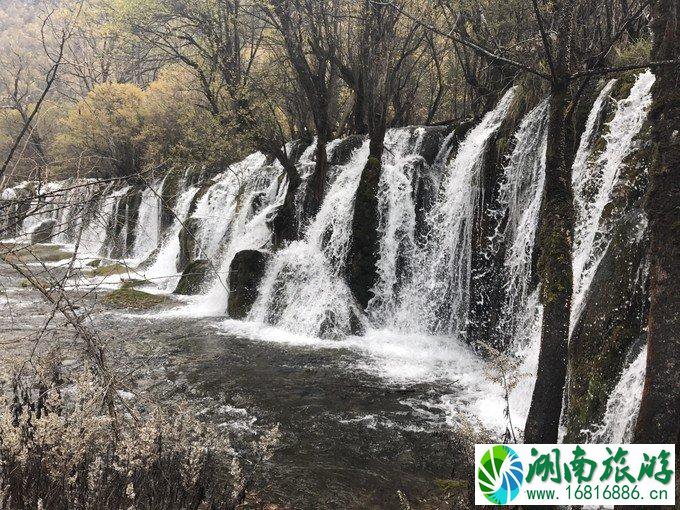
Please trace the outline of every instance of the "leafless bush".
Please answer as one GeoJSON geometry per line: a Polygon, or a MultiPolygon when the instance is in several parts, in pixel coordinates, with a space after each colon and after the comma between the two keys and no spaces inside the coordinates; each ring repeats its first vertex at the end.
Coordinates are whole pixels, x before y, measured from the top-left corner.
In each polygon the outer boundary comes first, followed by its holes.
{"type": "Polygon", "coordinates": [[[154,410],[143,415],[126,405],[115,419],[103,407],[104,391],[89,371],[81,372],[77,379],[66,386],[54,364],[42,364],[37,367],[29,382],[14,376],[11,394],[0,398],[0,508],[5,509],[200,509],[231,509],[243,502],[251,485],[270,459],[272,447],[277,443],[278,429],[274,428],[244,453],[237,453],[224,433],[192,416],[187,407],[154,410]]]}

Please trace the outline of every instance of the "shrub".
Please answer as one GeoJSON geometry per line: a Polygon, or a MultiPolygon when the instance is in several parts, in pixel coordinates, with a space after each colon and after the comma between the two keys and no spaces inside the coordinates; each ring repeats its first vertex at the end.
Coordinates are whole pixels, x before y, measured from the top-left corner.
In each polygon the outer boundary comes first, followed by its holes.
{"type": "Polygon", "coordinates": [[[114,416],[102,413],[103,392],[87,373],[64,390],[56,370],[39,371],[34,386],[29,388],[14,379],[12,400],[2,397],[0,421],[0,509],[121,509],[176,510],[206,508],[215,509],[232,509],[242,502],[259,469],[269,461],[271,448],[277,441],[277,428],[265,435],[244,454],[235,452],[226,434],[195,418],[185,405],[141,415],[127,403],[121,403],[114,416]]]}

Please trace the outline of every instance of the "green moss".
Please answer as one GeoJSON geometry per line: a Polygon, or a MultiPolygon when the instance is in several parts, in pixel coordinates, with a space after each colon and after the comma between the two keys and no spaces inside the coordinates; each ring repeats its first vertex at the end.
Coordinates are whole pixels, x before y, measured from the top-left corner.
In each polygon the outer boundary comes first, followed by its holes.
{"type": "Polygon", "coordinates": [[[467,480],[459,479],[436,479],[435,482],[439,489],[444,492],[449,493],[460,492],[464,492],[468,490],[468,486],[469,484],[467,480]]]}
{"type": "Polygon", "coordinates": [[[111,292],[104,296],[102,302],[110,306],[118,308],[124,308],[140,310],[148,309],[160,305],[169,301],[169,297],[151,294],[130,288],[122,288],[111,292]]]}
{"type": "Polygon", "coordinates": [[[0,246],[0,258],[10,260],[17,262],[35,262],[37,260],[43,262],[55,262],[67,259],[71,257],[73,253],[63,250],[60,246],[52,244],[43,244],[23,246],[12,243],[2,243],[0,246]]]}
{"type": "Polygon", "coordinates": [[[173,208],[175,204],[179,191],[180,182],[183,176],[183,170],[176,168],[170,170],[164,180],[161,192],[161,197],[165,206],[169,208],[173,208]]]}
{"type": "Polygon", "coordinates": [[[87,263],[86,265],[89,267],[96,268],[100,266],[102,262],[102,259],[93,259],[93,260],[87,263]]]}
{"type": "Polygon", "coordinates": [[[101,266],[101,265],[88,271],[87,274],[90,276],[110,276],[120,274],[124,274],[129,272],[129,267],[119,263],[112,264],[101,266]]]}
{"type": "MultiPolygon", "coordinates": [[[[27,279],[24,279],[20,280],[20,287],[25,288],[32,288],[34,285],[27,279]]],[[[46,279],[36,278],[38,284],[46,288],[50,288],[50,284],[46,279]]]]}
{"type": "Polygon", "coordinates": [[[131,289],[139,286],[148,284],[151,283],[147,280],[143,279],[136,279],[132,278],[134,279],[130,279],[122,281],[121,285],[121,289],[131,289]]]}

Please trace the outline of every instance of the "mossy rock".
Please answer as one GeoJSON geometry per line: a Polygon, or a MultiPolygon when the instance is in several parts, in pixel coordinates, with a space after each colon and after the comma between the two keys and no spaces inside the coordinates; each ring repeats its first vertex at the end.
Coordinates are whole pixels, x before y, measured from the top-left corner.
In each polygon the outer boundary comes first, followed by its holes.
{"type": "MultiPolygon", "coordinates": [[[[21,288],[32,288],[35,286],[27,279],[25,278],[21,280],[19,284],[21,288]]],[[[50,288],[50,284],[47,280],[39,278],[36,278],[37,283],[43,287],[46,288],[50,288]]]]}
{"type": "Polygon", "coordinates": [[[189,263],[185,268],[176,288],[173,293],[181,295],[195,295],[200,293],[203,285],[211,268],[211,263],[207,260],[197,260],[189,263]]]}
{"type": "Polygon", "coordinates": [[[271,255],[267,252],[258,250],[244,250],[235,254],[229,269],[229,284],[228,315],[232,318],[241,319],[247,316],[256,300],[259,294],[258,288],[265,271],[266,265],[271,255]]]}
{"type": "Polygon", "coordinates": [[[152,283],[145,279],[140,279],[130,278],[132,279],[123,280],[121,283],[121,289],[130,289],[144,285],[146,285],[152,283]]]}
{"type": "Polygon", "coordinates": [[[91,276],[104,276],[104,277],[121,274],[125,274],[129,272],[130,268],[120,263],[116,263],[112,264],[104,265],[105,266],[100,265],[94,268],[87,273],[91,276]]]}
{"type": "Polygon", "coordinates": [[[179,234],[180,250],[178,256],[178,268],[183,271],[194,258],[194,255],[196,251],[196,243],[195,239],[199,232],[202,220],[199,218],[189,218],[185,220],[179,234]]]}
{"type": "Polygon", "coordinates": [[[86,266],[94,268],[96,268],[100,266],[102,262],[102,259],[94,259],[92,260],[86,264],[86,266]]]}
{"type": "Polygon", "coordinates": [[[73,253],[63,250],[60,246],[52,244],[41,244],[30,246],[22,246],[11,243],[3,243],[0,247],[0,259],[27,263],[39,261],[44,263],[49,262],[56,262],[70,258],[73,253]]]}
{"type": "Polygon", "coordinates": [[[161,207],[161,230],[165,230],[173,223],[174,219],[173,210],[176,204],[180,189],[180,184],[184,175],[184,170],[176,168],[169,171],[163,182],[163,185],[161,191],[161,198],[162,202],[161,207]]]}
{"type": "Polygon", "coordinates": [[[117,308],[122,308],[140,310],[149,309],[168,302],[169,298],[166,296],[151,294],[130,288],[121,288],[105,295],[101,301],[105,304],[117,308]]]}
{"type": "Polygon", "coordinates": [[[439,489],[444,492],[448,493],[461,492],[466,492],[469,487],[469,483],[467,480],[457,479],[436,479],[435,482],[439,489]]]}
{"type": "Polygon", "coordinates": [[[52,238],[54,234],[54,230],[57,222],[53,219],[49,219],[40,223],[31,234],[31,241],[33,244],[44,243],[48,243],[52,238]]]}
{"type": "Polygon", "coordinates": [[[648,244],[647,236],[639,235],[645,224],[644,214],[641,209],[633,209],[624,216],[614,228],[612,239],[594,275],[580,316],[573,330],[570,341],[570,379],[567,388],[568,403],[565,415],[566,429],[565,441],[572,442],[582,441],[586,435],[583,431],[602,418],[611,392],[618,381],[623,368],[638,344],[644,341],[644,330],[648,300],[647,282],[639,279],[643,271],[648,244]]]}

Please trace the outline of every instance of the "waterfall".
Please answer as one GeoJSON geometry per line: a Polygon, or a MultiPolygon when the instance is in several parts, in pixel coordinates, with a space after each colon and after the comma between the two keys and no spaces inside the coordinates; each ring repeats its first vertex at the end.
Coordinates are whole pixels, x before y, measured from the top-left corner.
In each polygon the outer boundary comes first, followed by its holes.
{"type": "Polygon", "coordinates": [[[527,316],[534,317],[537,307],[537,301],[528,307],[528,298],[531,290],[533,277],[532,264],[544,186],[547,142],[547,126],[549,110],[549,101],[545,99],[525,117],[514,136],[515,146],[505,167],[499,193],[500,209],[494,213],[503,229],[497,231],[492,244],[503,243],[506,247],[504,266],[506,272],[505,299],[498,327],[508,338],[518,342],[524,343],[528,336],[517,334],[520,323],[528,321],[527,316]]]}
{"type": "Polygon", "coordinates": [[[29,239],[34,230],[43,222],[47,220],[54,219],[58,213],[59,209],[57,202],[58,195],[63,183],[53,183],[51,182],[38,184],[36,192],[38,197],[31,201],[29,207],[29,213],[23,221],[19,230],[20,235],[25,236],[29,239]]]}
{"type": "Polygon", "coordinates": [[[282,169],[279,163],[265,167],[266,157],[256,152],[234,167],[232,172],[224,175],[214,184],[200,202],[194,215],[200,222],[197,238],[199,245],[200,256],[217,261],[215,274],[206,294],[201,297],[199,301],[191,306],[190,313],[197,315],[220,315],[226,312],[228,297],[228,278],[229,268],[236,253],[246,249],[261,249],[266,247],[272,238],[268,222],[283,199],[287,185],[282,182],[282,169]]]}
{"type": "Polygon", "coordinates": [[[160,195],[164,180],[146,188],[142,193],[137,220],[135,228],[134,243],[132,251],[132,257],[137,260],[143,261],[154,251],[158,244],[160,239],[160,227],[161,205],[160,195]]]}
{"type": "Polygon", "coordinates": [[[385,319],[394,316],[399,289],[399,284],[403,277],[400,273],[404,271],[401,261],[410,259],[417,248],[416,239],[416,200],[415,193],[416,183],[426,169],[426,163],[423,157],[418,154],[421,148],[425,131],[420,127],[413,134],[409,129],[394,130],[387,134],[386,147],[392,147],[386,153],[383,161],[377,196],[379,211],[379,256],[377,266],[377,281],[372,290],[374,296],[369,303],[367,313],[374,325],[386,326],[385,319]]]}
{"type": "Polygon", "coordinates": [[[185,182],[183,182],[174,210],[175,217],[172,224],[161,243],[158,253],[154,262],[145,272],[145,278],[149,280],[161,289],[167,291],[172,291],[179,280],[177,261],[180,250],[180,243],[179,234],[186,219],[193,199],[199,188],[197,187],[190,187],[184,190],[185,182]]]}
{"type": "Polygon", "coordinates": [[[83,230],[81,241],[81,245],[85,254],[92,256],[107,256],[106,248],[111,230],[111,225],[114,219],[120,199],[131,189],[128,185],[127,187],[116,189],[109,193],[105,191],[95,205],[87,222],[83,230]]]}
{"type": "MultiPolygon", "coordinates": [[[[612,79],[602,88],[595,101],[589,113],[579,144],[572,169],[572,180],[575,190],[575,194],[582,194],[583,183],[585,183],[589,168],[588,159],[591,155],[594,149],[594,145],[599,132],[601,119],[603,111],[611,91],[617,80],[612,79]]],[[[576,203],[577,208],[581,205],[581,201],[576,203]]]]}
{"type": "Polygon", "coordinates": [[[646,370],[647,349],[646,345],[630,364],[624,370],[618,383],[609,397],[603,419],[599,426],[590,434],[590,441],[598,443],[628,443],[632,441],[633,431],[639,411],[646,370]]]}
{"type": "Polygon", "coordinates": [[[510,408],[513,424],[520,427],[526,421],[536,376],[540,346],[542,311],[538,296],[538,289],[533,285],[534,277],[532,266],[544,188],[549,109],[549,102],[547,98],[524,117],[514,135],[514,147],[504,166],[499,191],[498,208],[491,213],[497,222],[497,228],[491,240],[491,251],[498,251],[502,244],[505,248],[503,264],[504,300],[497,328],[503,337],[508,338],[509,350],[517,360],[517,367],[512,375],[518,382],[510,394],[510,408]]]}
{"type": "Polygon", "coordinates": [[[356,150],[348,163],[334,170],[335,179],[329,186],[320,209],[312,223],[307,227],[304,238],[277,252],[268,267],[260,286],[260,294],[251,311],[250,320],[272,324],[295,332],[313,336],[341,333],[348,334],[352,331],[352,322],[356,317],[351,294],[344,280],[343,269],[349,247],[354,198],[361,174],[368,156],[368,140],[356,150]]]}
{"type": "Polygon", "coordinates": [[[511,88],[503,97],[495,108],[484,116],[481,122],[469,132],[460,145],[456,157],[446,169],[437,201],[426,218],[429,234],[424,247],[415,251],[411,262],[412,276],[406,281],[391,319],[394,326],[401,331],[413,331],[443,333],[456,337],[465,331],[468,306],[471,265],[472,222],[482,200],[480,180],[487,143],[500,127],[514,99],[516,88],[511,88]]]}
{"type": "MultiPolygon", "coordinates": [[[[549,101],[544,99],[523,118],[514,133],[493,200],[484,200],[485,156],[514,104],[517,88],[511,88],[458,145],[456,130],[444,139],[431,166],[426,158],[429,128],[400,128],[387,131],[377,196],[379,249],[376,282],[365,315],[358,307],[345,280],[346,258],[351,245],[354,198],[369,152],[368,140],[354,150],[346,163],[330,166],[322,205],[314,218],[300,225],[300,239],[270,254],[247,325],[229,323],[232,328],[258,328],[282,342],[280,329],[262,327],[263,323],[293,332],[301,345],[330,345],[355,349],[380,365],[378,372],[396,380],[442,382],[462,390],[450,399],[451,408],[467,408],[498,426],[505,401],[497,386],[483,373],[488,363],[465,343],[471,305],[472,270],[478,267],[474,246],[476,221],[490,221],[491,237],[483,239],[483,254],[493,270],[479,278],[497,278],[499,316],[492,318],[509,354],[516,362],[517,384],[510,394],[510,412],[516,427],[524,422],[531,401],[540,344],[542,314],[534,264],[540,209],[544,191],[549,101]],[[432,196],[422,197],[421,190],[434,190],[432,196]],[[493,202],[492,210],[481,210],[484,203],[493,202]]],[[[190,186],[187,174],[181,181],[171,226],[161,233],[161,181],[142,191],[131,253],[134,263],[150,260],[144,276],[163,291],[173,291],[179,277],[180,234],[185,225],[195,240],[194,257],[212,262],[203,294],[187,299],[181,314],[193,316],[224,315],[227,308],[230,264],[239,250],[271,250],[271,221],[284,199],[288,183],[281,165],[256,152],[215,177],[190,186]]],[[[622,164],[633,149],[650,107],[653,75],[649,71],[638,76],[627,99],[609,103],[616,80],[611,80],[602,88],[588,116],[573,166],[576,219],[574,246],[574,289],[571,328],[576,324],[586,301],[591,283],[611,239],[611,222],[607,217],[607,206],[615,196],[622,164]],[[600,125],[608,104],[614,107],[612,120],[605,126],[600,125]],[[598,144],[602,127],[606,132],[602,148],[598,144]]],[[[24,221],[21,229],[28,234],[47,218],[66,226],[54,239],[61,244],[71,242],[82,225],[82,251],[91,256],[107,256],[128,237],[133,212],[128,187],[97,185],[90,189],[68,191],[68,182],[43,185],[41,192],[67,190],[24,221]]],[[[627,366],[607,405],[605,419],[591,435],[595,441],[628,441],[642,388],[646,350],[627,366]]],[[[309,145],[296,165],[303,181],[296,194],[296,207],[300,218],[307,180],[313,172],[316,143],[309,145]]],[[[327,147],[330,158],[341,140],[334,140],[327,147]]],[[[2,191],[7,200],[18,194],[2,191]]]]}
{"type": "MultiPolygon", "coordinates": [[[[608,131],[604,136],[606,147],[591,163],[589,136],[588,129],[584,134],[576,157],[573,171],[576,214],[573,267],[574,283],[570,329],[572,332],[583,309],[589,287],[610,242],[611,225],[603,215],[606,207],[611,201],[613,191],[619,180],[620,170],[624,160],[634,148],[633,140],[640,131],[646,119],[651,102],[650,90],[656,78],[650,71],[646,71],[638,76],[627,98],[617,102],[614,117],[608,125],[608,131]]],[[[607,95],[606,86],[602,93],[607,95]]]]}
{"type": "Polygon", "coordinates": [[[231,166],[231,170],[217,177],[215,182],[197,203],[196,210],[192,217],[198,219],[198,228],[196,236],[200,258],[215,260],[224,244],[225,236],[229,236],[229,230],[235,215],[239,212],[247,213],[247,203],[252,197],[252,193],[261,191],[259,185],[252,186],[253,173],[264,166],[267,157],[260,153],[256,153],[249,156],[242,161],[231,166]]]}

